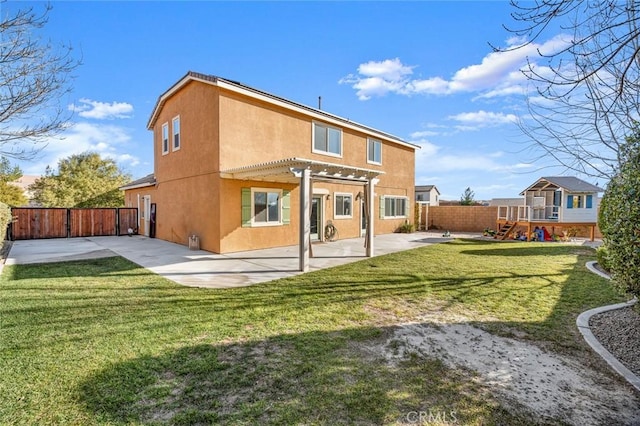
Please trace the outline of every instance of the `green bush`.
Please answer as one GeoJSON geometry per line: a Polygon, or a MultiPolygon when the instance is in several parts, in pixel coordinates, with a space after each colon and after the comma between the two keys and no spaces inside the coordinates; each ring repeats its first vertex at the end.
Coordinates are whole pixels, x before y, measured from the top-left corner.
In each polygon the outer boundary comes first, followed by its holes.
{"type": "Polygon", "coordinates": [[[414,231],[414,225],[411,223],[406,222],[397,229],[397,232],[400,233],[413,233],[414,231]]]}
{"type": "MultiPolygon", "coordinates": [[[[10,206],[0,201],[0,229],[5,231],[7,227],[12,220],[12,214],[10,206]]],[[[0,236],[0,241],[4,239],[4,231],[0,236]]]]}
{"type": "Polygon", "coordinates": [[[620,168],[608,185],[602,200],[599,213],[599,226],[603,235],[603,239],[607,252],[607,262],[612,278],[612,282],[624,291],[640,296],[640,133],[640,129],[631,137],[627,137],[626,144],[620,149],[620,168]]]}
{"type": "Polygon", "coordinates": [[[603,246],[598,247],[596,251],[596,255],[598,266],[603,270],[610,273],[610,269],[608,259],[609,254],[608,251],[607,247],[603,245],[603,246]]]}

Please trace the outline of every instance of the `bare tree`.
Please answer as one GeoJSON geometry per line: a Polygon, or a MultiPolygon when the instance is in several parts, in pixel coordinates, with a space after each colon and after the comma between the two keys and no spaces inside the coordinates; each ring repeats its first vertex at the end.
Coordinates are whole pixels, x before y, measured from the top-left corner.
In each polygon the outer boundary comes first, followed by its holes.
{"type": "Polygon", "coordinates": [[[70,91],[71,74],[80,62],[72,57],[72,48],[62,45],[55,45],[38,37],[36,32],[47,23],[50,6],[46,6],[42,13],[38,13],[32,8],[18,10],[12,13],[3,13],[0,17],[0,155],[21,159],[31,159],[42,147],[46,139],[56,135],[65,129],[69,117],[61,104],[61,98],[70,91]]]}
{"type": "Polygon", "coordinates": [[[522,118],[520,126],[534,146],[570,170],[596,177],[610,178],[620,164],[620,146],[625,143],[625,137],[631,133],[640,117],[639,81],[640,75],[640,50],[637,5],[634,1],[545,0],[522,3],[511,1],[515,10],[511,15],[521,28],[506,28],[517,36],[525,38],[524,44],[500,50],[504,51],[521,48],[536,41],[552,30],[564,33],[564,40],[554,52],[537,52],[546,64],[531,60],[523,72],[535,89],[527,101],[529,115],[522,118]]]}

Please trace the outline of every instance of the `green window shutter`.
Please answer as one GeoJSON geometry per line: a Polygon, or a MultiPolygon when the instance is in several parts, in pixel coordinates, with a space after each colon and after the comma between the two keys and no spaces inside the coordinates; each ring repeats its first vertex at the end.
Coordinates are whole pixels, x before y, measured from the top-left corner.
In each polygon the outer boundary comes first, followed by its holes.
{"type": "Polygon", "coordinates": [[[409,216],[409,200],[407,199],[405,199],[404,207],[404,216],[408,218],[409,216]]]}
{"type": "Polygon", "coordinates": [[[567,207],[568,209],[572,209],[573,207],[573,196],[571,195],[570,194],[567,198],[567,207]]]}
{"type": "Polygon", "coordinates": [[[590,209],[594,206],[592,204],[593,202],[593,196],[591,195],[587,195],[586,198],[586,208],[590,209]]]}
{"type": "Polygon", "coordinates": [[[242,227],[251,227],[251,188],[241,188],[241,215],[242,227]]]}
{"type": "Polygon", "coordinates": [[[385,198],[384,196],[380,196],[379,203],[379,213],[380,219],[384,219],[385,217],[385,198]]]}
{"type": "Polygon", "coordinates": [[[282,223],[286,225],[290,224],[290,191],[286,190],[283,190],[282,195],[282,223]]]}

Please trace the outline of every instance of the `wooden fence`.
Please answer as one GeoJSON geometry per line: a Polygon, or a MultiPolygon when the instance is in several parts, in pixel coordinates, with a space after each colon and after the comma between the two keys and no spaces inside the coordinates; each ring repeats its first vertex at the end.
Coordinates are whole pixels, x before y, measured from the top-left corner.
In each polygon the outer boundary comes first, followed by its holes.
{"type": "Polygon", "coordinates": [[[14,240],[78,237],[127,235],[129,228],[136,230],[138,213],[136,208],[12,208],[13,221],[9,227],[9,239],[14,240]]]}

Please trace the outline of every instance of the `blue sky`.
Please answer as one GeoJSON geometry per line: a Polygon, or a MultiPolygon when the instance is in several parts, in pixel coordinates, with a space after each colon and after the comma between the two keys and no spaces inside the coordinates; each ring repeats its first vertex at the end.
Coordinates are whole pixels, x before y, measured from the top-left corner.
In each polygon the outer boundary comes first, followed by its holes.
{"type": "MultiPolygon", "coordinates": [[[[152,133],[145,127],[158,96],[190,70],[231,79],[314,108],[322,95],[322,110],[383,130],[423,147],[416,154],[416,184],[436,184],[444,199],[459,199],[466,187],[471,187],[478,199],[515,196],[541,176],[564,174],[563,168],[527,149],[528,144],[515,123],[522,113],[527,81],[518,70],[524,66],[527,55],[536,62],[536,48],[552,49],[560,43],[553,34],[530,47],[505,54],[493,53],[489,43],[503,47],[517,41],[502,26],[514,24],[510,17],[511,7],[506,1],[434,2],[150,2],[53,1],[49,22],[39,34],[55,42],[70,44],[83,63],[76,71],[73,92],[60,102],[73,113],[72,124],[60,140],[51,140],[35,161],[18,163],[26,174],[42,174],[48,164],[55,168],[59,159],[90,150],[115,159],[134,179],[152,172],[152,133]]],[[[9,2],[2,4],[3,12],[30,6],[43,7],[43,2],[9,2]]]]}

